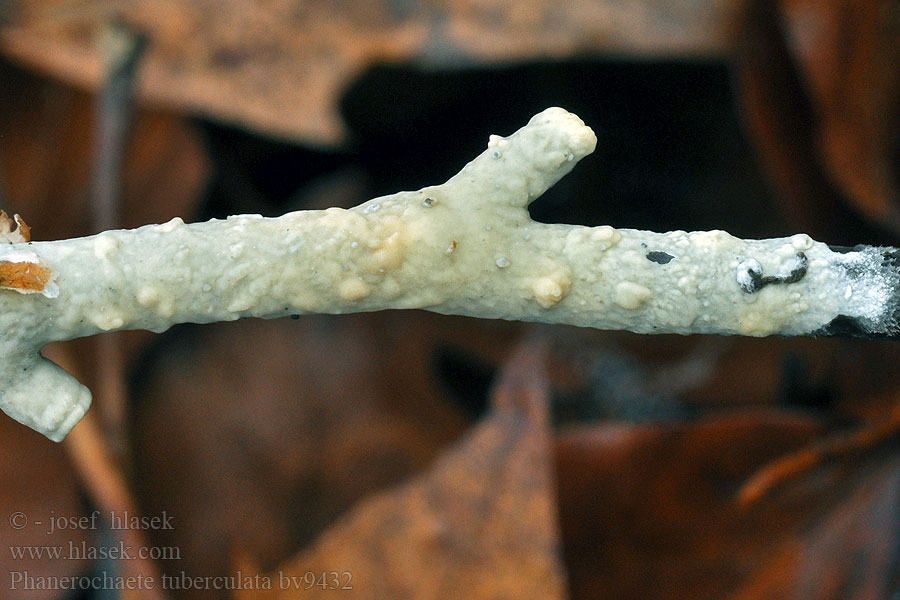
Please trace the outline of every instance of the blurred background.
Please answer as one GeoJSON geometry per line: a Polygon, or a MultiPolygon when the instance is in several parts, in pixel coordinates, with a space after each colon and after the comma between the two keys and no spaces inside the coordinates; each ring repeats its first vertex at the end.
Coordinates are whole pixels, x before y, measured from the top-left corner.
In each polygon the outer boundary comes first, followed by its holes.
{"type": "MultiPolygon", "coordinates": [[[[900,599],[900,347],[891,342],[837,339],[753,339],[635,335],[390,311],[382,313],[178,326],[161,335],[127,331],[48,346],[45,352],[94,391],[94,408],[63,444],[55,444],[0,414],[0,599],[287,598],[338,594],[370,598],[811,598],[900,599]]],[[[549,105],[577,113],[598,135],[597,150],[530,208],[536,221],[667,230],[725,229],[740,237],[775,237],[802,231],[831,244],[900,244],[900,5],[894,0],[568,0],[331,0],[0,0],[0,208],[23,216],[38,241],[169,221],[354,205],[375,196],[443,182],[484,148],[489,134],[508,135],[549,105]]]]}

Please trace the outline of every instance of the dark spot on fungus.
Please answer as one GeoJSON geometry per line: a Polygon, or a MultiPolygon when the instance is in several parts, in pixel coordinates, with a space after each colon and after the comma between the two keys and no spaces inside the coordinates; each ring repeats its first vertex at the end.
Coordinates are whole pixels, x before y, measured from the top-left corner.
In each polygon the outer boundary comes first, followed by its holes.
{"type": "Polygon", "coordinates": [[[657,251],[652,251],[646,254],[646,258],[652,262],[662,265],[668,264],[675,257],[665,252],[657,251]]]}
{"type": "Polygon", "coordinates": [[[787,276],[763,276],[761,270],[752,268],[748,269],[747,274],[750,280],[739,284],[742,290],[746,293],[755,293],[770,284],[790,284],[798,282],[803,279],[808,270],[808,259],[804,252],[797,252],[796,257],[797,263],[787,276]]]}

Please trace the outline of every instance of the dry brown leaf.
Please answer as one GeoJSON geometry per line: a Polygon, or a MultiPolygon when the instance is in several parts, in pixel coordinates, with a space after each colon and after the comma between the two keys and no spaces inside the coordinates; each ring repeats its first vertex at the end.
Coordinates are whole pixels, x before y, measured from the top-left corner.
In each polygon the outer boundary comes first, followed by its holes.
{"type": "Polygon", "coordinates": [[[552,58],[607,51],[639,54],[720,55],[733,43],[732,27],[745,0],[699,0],[674,4],[658,0],[573,0],[563,3],[540,0],[424,0],[379,2],[275,0],[242,1],[126,0],[75,2],[69,0],[11,0],[10,19],[0,30],[0,51],[78,85],[96,87],[103,71],[101,50],[96,42],[102,25],[117,17],[149,34],[151,42],[141,73],[140,95],[144,100],[203,113],[276,135],[328,144],[339,142],[345,133],[336,108],[343,88],[368,66],[377,62],[409,62],[427,67],[456,66],[552,58]]]}
{"type": "MultiPolygon", "coordinates": [[[[735,596],[733,600],[765,600],[771,598],[789,598],[799,600],[886,600],[895,598],[900,591],[900,463],[900,456],[895,451],[893,456],[861,467],[855,477],[850,477],[837,493],[840,500],[800,535],[793,536],[774,549],[772,557],[756,576],[749,580],[735,596]]],[[[807,477],[804,485],[815,486],[815,477],[807,477]]]]}
{"type": "Polygon", "coordinates": [[[573,598],[658,598],[766,600],[772,598],[886,600],[900,587],[900,458],[894,445],[883,443],[862,462],[855,452],[834,455],[831,462],[794,476],[775,493],[748,508],[737,502],[742,482],[773,459],[805,447],[823,428],[813,420],[784,414],[756,412],[715,417],[687,425],[605,426],[572,431],[561,435],[557,448],[561,520],[573,598]]]}
{"type": "Polygon", "coordinates": [[[897,154],[900,148],[900,4],[894,0],[783,0],[779,5],[786,31],[789,48],[801,71],[802,79],[811,97],[817,119],[816,149],[844,193],[863,215],[900,234],[900,185],[897,154]]]}
{"type": "Polygon", "coordinates": [[[743,481],[770,460],[808,444],[822,428],[814,419],[768,412],[746,412],[710,418],[691,424],[609,425],[572,430],[561,434],[556,445],[560,516],[572,598],[661,599],[716,599],[725,597],[765,564],[774,545],[799,527],[815,502],[802,498],[776,505],[759,506],[743,511],[734,500],[743,481]]]}
{"type": "Polygon", "coordinates": [[[271,574],[274,589],[268,592],[246,591],[237,597],[247,600],[266,598],[328,597],[336,592],[303,582],[306,574],[338,573],[337,584],[349,583],[353,589],[339,592],[353,598],[412,598],[425,599],[538,598],[545,600],[564,597],[565,578],[560,564],[547,426],[547,383],[542,369],[543,351],[533,344],[519,351],[504,371],[495,392],[490,416],[436,462],[429,472],[400,487],[368,499],[326,532],[313,547],[271,574]],[[277,589],[280,581],[292,589],[277,589]]]}
{"type": "Polygon", "coordinates": [[[755,503],[775,489],[833,460],[856,460],[862,462],[874,455],[886,446],[894,445],[900,437],[900,405],[897,405],[887,418],[853,432],[828,436],[815,444],[783,457],[764,467],[744,484],[737,498],[741,504],[748,505],[755,503]]]}
{"type": "Polygon", "coordinates": [[[878,234],[871,227],[874,223],[896,236],[900,231],[900,184],[897,173],[900,138],[900,13],[900,4],[892,0],[751,0],[736,56],[739,90],[751,133],[761,152],[762,163],[778,188],[794,226],[833,242],[851,244],[878,234]]]}

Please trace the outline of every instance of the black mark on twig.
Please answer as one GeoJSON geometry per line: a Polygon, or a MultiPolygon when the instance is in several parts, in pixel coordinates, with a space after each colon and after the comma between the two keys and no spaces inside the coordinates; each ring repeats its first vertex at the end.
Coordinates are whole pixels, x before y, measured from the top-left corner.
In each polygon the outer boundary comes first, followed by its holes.
{"type": "Polygon", "coordinates": [[[808,259],[804,252],[797,252],[796,257],[797,263],[787,276],[763,276],[761,267],[756,259],[748,259],[739,264],[737,279],[742,290],[746,293],[755,293],[770,284],[790,284],[798,282],[803,279],[808,270],[808,259]]]}
{"type": "Polygon", "coordinates": [[[652,251],[646,254],[646,258],[651,261],[663,265],[667,264],[674,259],[674,256],[662,251],[652,251]]]}

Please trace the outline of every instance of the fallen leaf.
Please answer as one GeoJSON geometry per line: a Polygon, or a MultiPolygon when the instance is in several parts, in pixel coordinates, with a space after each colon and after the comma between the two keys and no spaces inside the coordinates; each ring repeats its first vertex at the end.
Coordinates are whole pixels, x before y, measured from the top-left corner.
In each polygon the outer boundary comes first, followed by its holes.
{"type": "Polygon", "coordinates": [[[237,595],[244,600],[267,598],[326,597],[334,593],[331,572],[338,575],[334,582],[340,590],[345,582],[353,587],[339,592],[353,598],[468,598],[538,598],[546,600],[564,597],[565,577],[560,563],[547,425],[547,385],[543,370],[543,349],[531,344],[519,351],[503,372],[494,394],[490,415],[442,457],[426,473],[397,488],[367,499],[327,531],[312,547],[270,574],[272,591],[247,590],[237,595]],[[325,589],[303,577],[311,574],[318,578],[323,572],[327,578],[325,589]]]}
{"type": "Polygon", "coordinates": [[[740,30],[735,59],[739,96],[762,163],[779,192],[794,226],[833,243],[853,245],[863,240],[874,243],[891,235],[884,243],[894,243],[900,231],[900,186],[897,157],[900,146],[900,71],[896,67],[900,59],[900,5],[892,0],[752,0],[740,30]]]}
{"type": "MultiPolygon", "coordinates": [[[[855,475],[844,477],[833,491],[835,498],[823,495],[827,508],[805,531],[792,537],[773,550],[773,556],[755,577],[749,580],[740,592],[735,594],[734,600],[763,600],[771,598],[789,598],[800,600],[893,600],[900,589],[900,457],[896,450],[891,455],[859,466],[855,475]]],[[[808,476],[793,483],[809,486],[816,483],[816,477],[808,476]]]]}
{"type": "Polygon", "coordinates": [[[748,505],[757,502],[775,488],[803,474],[834,460],[865,459],[877,454],[883,447],[894,445],[900,437],[900,404],[886,418],[876,423],[864,426],[856,432],[830,435],[815,444],[778,459],[767,465],[745,483],[738,495],[738,500],[741,504],[748,505]]]}
{"type": "Polygon", "coordinates": [[[808,444],[822,428],[813,418],[757,410],[709,417],[687,424],[610,424],[561,431],[556,446],[560,519],[572,598],[661,599],[716,599],[725,597],[765,564],[774,545],[799,528],[815,502],[809,498],[791,499],[779,505],[768,504],[744,511],[735,501],[735,496],[745,479],[770,460],[808,444]]]}
{"type": "Polygon", "coordinates": [[[778,4],[783,21],[789,49],[800,71],[817,119],[815,149],[844,193],[862,215],[900,235],[900,181],[898,177],[900,136],[900,4],[893,0],[782,0],[778,4]]]}
{"type": "Polygon", "coordinates": [[[677,9],[656,0],[613,1],[571,0],[563,4],[534,0],[496,0],[488,3],[469,0],[421,0],[374,3],[279,0],[196,2],[173,0],[90,2],[12,0],[6,24],[0,20],[0,51],[75,84],[96,88],[103,73],[102,48],[96,43],[101,26],[116,18],[148,34],[151,43],[141,70],[140,94],[143,100],[209,115],[267,133],[329,145],[340,142],[346,133],[338,113],[338,101],[345,86],[371,64],[407,62],[425,67],[456,67],[564,57],[602,51],[646,55],[723,55],[732,44],[733,28],[744,0],[703,0],[679,4],[677,9]]]}

